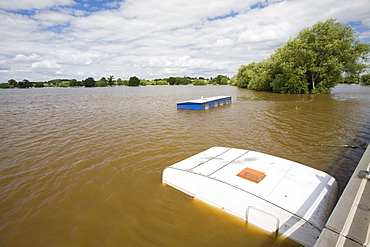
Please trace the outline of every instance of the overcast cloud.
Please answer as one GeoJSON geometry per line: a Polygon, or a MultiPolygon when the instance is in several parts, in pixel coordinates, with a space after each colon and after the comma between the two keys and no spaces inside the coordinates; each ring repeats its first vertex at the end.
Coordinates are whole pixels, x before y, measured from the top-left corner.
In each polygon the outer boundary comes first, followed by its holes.
{"type": "Polygon", "coordinates": [[[0,2],[0,82],[6,82],[10,79],[37,81],[45,81],[56,78],[83,79],[91,76],[98,79],[112,75],[116,78],[127,79],[134,74],[142,79],[162,78],[172,76],[213,77],[219,74],[233,76],[241,65],[264,60],[278,48],[304,28],[312,26],[316,22],[334,18],[346,25],[351,25],[356,31],[361,42],[370,42],[370,5],[367,0],[291,0],[283,1],[233,0],[128,0],[124,1],[52,0],[13,0],[0,2]]]}

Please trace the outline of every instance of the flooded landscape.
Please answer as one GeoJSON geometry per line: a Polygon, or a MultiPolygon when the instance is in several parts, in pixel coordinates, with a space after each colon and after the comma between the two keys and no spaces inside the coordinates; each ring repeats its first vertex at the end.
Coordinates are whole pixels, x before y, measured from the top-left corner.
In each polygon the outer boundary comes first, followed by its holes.
{"type": "Polygon", "coordinates": [[[252,150],[292,160],[328,173],[336,178],[342,192],[370,140],[370,87],[351,85],[337,85],[331,94],[319,95],[285,95],[247,90],[231,86],[186,86],[109,87],[105,88],[56,88],[0,90],[0,212],[0,242],[2,246],[265,246],[300,246],[291,240],[274,237],[237,218],[197,200],[191,199],[161,183],[164,168],[214,146],[229,147],[252,150]],[[176,102],[219,95],[228,95],[232,97],[232,104],[204,111],[185,111],[176,109],[176,102]]]}

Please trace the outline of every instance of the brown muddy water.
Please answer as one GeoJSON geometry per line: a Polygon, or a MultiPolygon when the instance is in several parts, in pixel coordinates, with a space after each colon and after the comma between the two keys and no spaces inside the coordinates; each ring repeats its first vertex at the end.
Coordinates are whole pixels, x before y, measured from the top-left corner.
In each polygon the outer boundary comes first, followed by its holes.
{"type": "Polygon", "coordinates": [[[335,177],[343,190],[370,140],[370,87],[338,85],[330,95],[283,95],[239,89],[232,86],[189,86],[114,87],[110,88],[57,88],[0,90],[0,246],[267,246],[297,246],[295,242],[280,238],[276,239],[237,218],[197,200],[191,199],[161,183],[161,175],[164,168],[213,146],[234,147],[262,152],[295,161],[326,172],[335,177]],[[233,99],[231,105],[200,112],[176,110],[176,102],[185,100],[229,94],[233,99]],[[338,145],[352,145],[359,148],[343,148],[338,145]]]}

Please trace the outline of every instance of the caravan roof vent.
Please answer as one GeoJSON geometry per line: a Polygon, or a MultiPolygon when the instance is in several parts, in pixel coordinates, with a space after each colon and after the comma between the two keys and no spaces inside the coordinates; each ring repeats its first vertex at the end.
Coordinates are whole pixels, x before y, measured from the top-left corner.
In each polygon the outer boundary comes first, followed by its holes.
{"type": "Polygon", "coordinates": [[[266,177],[265,173],[251,169],[252,168],[246,168],[239,173],[236,175],[238,176],[256,183],[258,183],[263,179],[266,177]]]}

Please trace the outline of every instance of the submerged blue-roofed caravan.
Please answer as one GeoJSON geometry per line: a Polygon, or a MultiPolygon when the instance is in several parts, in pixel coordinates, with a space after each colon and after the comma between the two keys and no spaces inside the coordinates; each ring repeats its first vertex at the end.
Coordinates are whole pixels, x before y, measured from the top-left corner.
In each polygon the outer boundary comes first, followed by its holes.
{"type": "Polygon", "coordinates": [[[231,102],[231,96],[217,96],[215,97],[204,98],[202,97],[201,99],[191,100],[180,102],[177,103],[177,109],[184,110],[205,110],[210,109],[224,105],[230,104],[231,102]]]}
{"type": "Polygon", "coordinates": [[[289,160],[253,151],[234,148],[218,147],[213,147],[170,166],[164,169],[162,177],[163,183],[179,190],[192,197],[196,198],[245,220],[267,231],[290,238],[305,246],[313,246],[320,234],[335,205],[338,194],[338,188],[336,180],[326,173],[289,160]]]}

